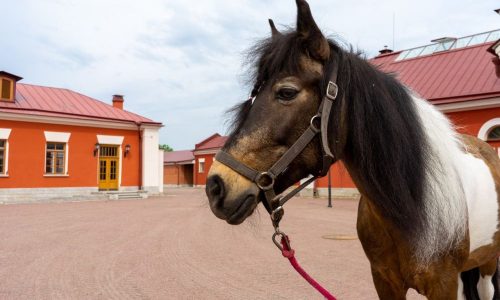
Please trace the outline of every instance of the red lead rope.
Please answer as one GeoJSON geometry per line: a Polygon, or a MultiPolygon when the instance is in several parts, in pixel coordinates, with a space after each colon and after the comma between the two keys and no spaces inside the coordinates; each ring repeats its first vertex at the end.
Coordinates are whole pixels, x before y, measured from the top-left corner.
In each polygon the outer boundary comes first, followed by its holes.
{"type": "Polygon", "coordinates": [[[310,276],[309,276],[305,270],[301,268],[294,255],[295,251],[290,247],[290,240],[287,235],[283,234],[281,238],[282,250],[282,255],[288,259],[295,270],[313,287],[324,296],[327,300],[336,300],[336,298],[332,295],[324,288],[310,276]]]}

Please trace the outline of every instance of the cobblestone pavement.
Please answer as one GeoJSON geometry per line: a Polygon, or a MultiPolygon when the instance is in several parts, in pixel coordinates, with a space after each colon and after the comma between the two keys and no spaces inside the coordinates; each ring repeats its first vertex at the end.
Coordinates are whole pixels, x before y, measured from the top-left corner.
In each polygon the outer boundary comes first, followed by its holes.
{"type": "MultiPolygon", "coordinates": [[[[322,299],[319,295],[295,272],[270,240],[273,228],[263,207],[241,226],[231,226],[216,218],[209,209],[203,190],[197,189],[168,189],[164,196],[145,200],[31,204],[0,206],[0,299],[278,299],[322,299]]],[[[340,234],[355,235],[355,226],[357,202],[352,200],[335,200],[332,208],[327,208],[325,199],[295,198],[288,203],[281,228],[291,236],[298,260],[309,273],[340,299],[377,299],[368,264],[358,240],[338,240],[324,239],[325,235],[340,234]]],[[[421,299],[413,292],[409,292],[409,299],[421,299]]]]}

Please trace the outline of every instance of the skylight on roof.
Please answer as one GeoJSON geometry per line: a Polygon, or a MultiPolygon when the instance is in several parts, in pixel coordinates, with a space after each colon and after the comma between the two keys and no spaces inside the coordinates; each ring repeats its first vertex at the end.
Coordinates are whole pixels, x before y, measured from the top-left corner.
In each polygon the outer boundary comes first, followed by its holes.
{"type": "Polygon", "coordinates": [[[477,34],[456,39],[445,38],[434,40],[432,41],[438,42],[429,45],[423,46],[402,51],[396,59],[395,61],[399,61],[413,58],[421,56],[430,55],[434,53],[467,47],[493,41],[500,39],[500,29],[492,31],[477,34]]]}

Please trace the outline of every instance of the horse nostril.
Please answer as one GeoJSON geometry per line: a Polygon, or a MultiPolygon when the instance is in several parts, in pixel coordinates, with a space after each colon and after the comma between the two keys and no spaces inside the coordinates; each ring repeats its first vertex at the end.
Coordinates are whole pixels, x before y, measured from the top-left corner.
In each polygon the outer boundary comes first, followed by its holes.
{"type": "Polygon", "coordinates": [[[221,178],[217,175],[212,175],[214,176],[210,176],[207,180],[206,187],[206,193],[210,201],[214,201],[217,206],[221,204],[223,200],[225,195],[224,184],[221,178]]]}

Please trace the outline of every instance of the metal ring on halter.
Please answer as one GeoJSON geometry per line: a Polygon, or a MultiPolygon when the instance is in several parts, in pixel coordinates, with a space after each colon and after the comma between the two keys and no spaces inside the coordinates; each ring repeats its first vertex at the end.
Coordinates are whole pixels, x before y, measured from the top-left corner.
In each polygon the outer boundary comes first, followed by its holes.
{"type": "Polygon", "coordinates": [[[321,121],[321,115],[319,114],[317,114],[313,116],[310,121],[310,125],[312,129],[315,133],[320,131],[320,127],[316,124],[315,123],[318,119],[320,123],[321,121]]]}
{"type": "MultiPolygon", "coordinates": [[[[279,251],[283,251],[283,247],[280,243],[280,241],[277,241],[276,237],[285,237],[286,235],[285,233],[279,230],[279,228],[276,228],[275,232],[272,237],[273,243],[281,250],[279,251]]],[[[291,249],[289,242],[289,241],[287,238],[285,239],[288,249],[291,249]]]]}
{"type": "Polygon", "coordinates": [[[266,172],[261,172],[263,173],[259,173],[254,181],[259,188],[264,191],[270,190],[274,185],[275,180],[274,179],[274,178],[270,173],[266,172]],[[260,182],[264,179],[266,178],[267,180],[268,178],[269,184],[265,185],[260,182]]]}

